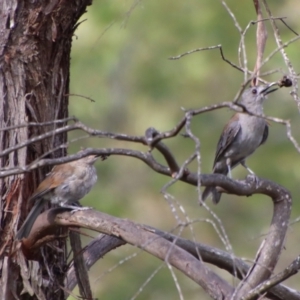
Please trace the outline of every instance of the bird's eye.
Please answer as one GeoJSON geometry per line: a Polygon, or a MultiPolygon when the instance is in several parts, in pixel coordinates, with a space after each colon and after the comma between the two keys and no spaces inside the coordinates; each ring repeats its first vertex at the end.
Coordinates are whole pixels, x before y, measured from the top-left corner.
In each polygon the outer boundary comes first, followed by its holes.
{"type": "Polygon", "coordinates": [[[257,89],[255,88],[253,89],[252,90],[252,94],[255,94],[253,95],[257,94],[257,89]]]}

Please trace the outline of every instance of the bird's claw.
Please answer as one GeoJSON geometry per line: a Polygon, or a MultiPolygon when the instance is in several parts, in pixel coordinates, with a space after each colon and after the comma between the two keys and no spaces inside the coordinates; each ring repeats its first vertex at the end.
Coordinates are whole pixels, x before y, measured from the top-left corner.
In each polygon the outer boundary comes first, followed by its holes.
{"type": "Polygon", "coordinates": [[[250,174],[248,175],[247,175],[246,179],[252,183],[252,181],[255,185],[256,190],[257,189],[259,185],[258,186],[259,180],[259,178],[254,174],[250,174]]]}
{"type": "Polygon", "coordinates": [[[61,206],[61,207],[70,209],[71,210],[71,214],[72,214],[78,211],[82,211],[86,210],[93,209],[92,207],[83,207],[74,205],[64,204],[63,204],[59,206],[61,206]]]}
{"type": "Polygon", "coordinates": [[[78,211],[81,211],[93,209],[92,207],[77,207],[75,205],[71,212],[71,214],[73,214],[78,211]]]}

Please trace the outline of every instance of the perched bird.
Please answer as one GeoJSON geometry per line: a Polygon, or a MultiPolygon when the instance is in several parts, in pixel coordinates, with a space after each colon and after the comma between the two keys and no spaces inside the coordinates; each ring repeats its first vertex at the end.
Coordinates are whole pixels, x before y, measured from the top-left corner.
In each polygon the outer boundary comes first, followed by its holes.
{"type": "Polygon", "coordinates": [[[47,176],[40,184],[29,200],[30,203],[35,203],[22,226],[16,234],[16,239],[20,240],[21,239],[28,236],[35,221],[42,210],[45,203],[49,202],[52,204],[57,204],[63,207],[80,210],[85,208],[76,207],[71,205],[77,202],[88,193],[97,181],[97,174],[93,163],[97,160],[98,156],[94,155],[90,155],[81,159],[67,163],[54,166],[50,173],[47,176]]]}
{"type": "MultiPolygon", "coordinates": [[[[219,140],[216,151],[213,167],[213,173],[218,174],[229,175],[231,178],[231,170],[239,164],[243,166],[248,170],[250,174],[255,175],[253,171],[246,166],[245,162],[246,158],[252,154],[257,148],[265,142],[268,136],[268,125],[265,119],[244,113],[236,112],[224,128],[219,140]]],[[[277,83],[272,83],[264,86],[255,86],[249,88],[243,92],[240,103],[250,112],[257,115],[263,115],[263,102],[266,98],[266,95],[278,89],[269,89],[277,83]]],[[[202,195],[202,199],[205,200],[211,192],[213,203],[217,204],[220,200],[222,194],[217,191],[216,187],[211,186],[206,187],[202,195]]]]}

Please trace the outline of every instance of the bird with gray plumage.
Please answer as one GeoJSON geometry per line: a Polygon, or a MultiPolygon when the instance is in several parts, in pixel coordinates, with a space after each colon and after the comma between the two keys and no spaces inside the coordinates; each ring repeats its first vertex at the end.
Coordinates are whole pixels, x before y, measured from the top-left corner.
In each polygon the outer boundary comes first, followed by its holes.
{"type": "MultiPolygon", "coordinates": [[[[253,171],[246,166],[245,162],[246,158],[252,154],[257,148],[265,142],[268,136],[268,125],[265,119],[244,113],[236,112],[224,128],[218,143],[213,166],[213,173],[218,174],[229,175],[231,178],[231,169],[240,164],[248,170],[250,174],[255,175],[253,171]]],[[[256,115],[263,115],[263,103],[267,96],[266,95],[278,89],[269,89],[277,83],[273,83],[263,86],[256,86],[246,89],[242,94],[240,103],[245,107],[246,111],[250,112],[256,115]]],[[[214,186],[207,186],[202,195],[203,202],[211,192],[213,203],[217,204],[220,201],[221,195],[214,186]]]]}
{"type": "Polygon", "coordinates": [[[54,166],[52,170],[40,184],[29,200],[29,203],[35,203],[22,226],[16,234],[16,239],[19,240],[28,236],[35,221],[41,212],[45,204],[45,203],[58,204],[59,206],[69,208],[73,210],[77,210],[88,209],[85,207],[82,208],[71,205],[76,203],[88,193],[97,181],[97,173],[93,163],[99,158],[95,155],[91,155],[80,159],[63,164],[54,166]]]}

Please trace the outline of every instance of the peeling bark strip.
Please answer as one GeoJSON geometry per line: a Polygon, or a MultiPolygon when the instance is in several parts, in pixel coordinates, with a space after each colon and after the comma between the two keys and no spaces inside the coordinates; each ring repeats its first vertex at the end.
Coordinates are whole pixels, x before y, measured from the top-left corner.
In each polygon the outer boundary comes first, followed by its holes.
{"type": "MultiPolygon", "coordinates": [[[[46,1],[2,0],[0,6],[0,129],[16,126],[25,122],[45,122],[68,117],[68,99],[65,95],[69,93],[69,78],[70,54],[72,38],[78,19],[85,11],[86,6],[91,4],[91,0],[67,1],[46,1]]],[[[13,294],[20,295],[22,290],[22,277],[27,284],[24,288],[31,291],[42,299],[64,299],[64,293],[57,285],[56,281],[49,281],[47,287],[38,285],[33,276],[34,272],[47,273],[45,266],[38,265],[31,269],[27,269],[26,263],[12,255],[12,238],[17,228],[28,212],[27,201],[28,197],[49,169],[45,168],[28,174],[14,175],[0,179],[1,202],[0,211],[1,232],[0,239],[0,260],[5,259],[6,263],[0,267],[3,275],[5,265],[10,268],[5,278],[0,281],[0,299],[14,299],[13,294]],[[29,277],[25,280],[24,274],[29,277]]],[[[37,142],[1,157],[0,162],[1,170],[5,167],[12,168],[23,167],[41,155],[50,151],[49,159],[65,155],[64,149],[52,153],[51,150],[65,142],[67,137],[66,133],[52,135],[42,142],[37,142]]],[[[41,127],[22,127],[0,132],[0,153],[7,149],[25,142],[29,139],[65,125],[67,123],[54,124],[41,127]]],[[[52,261],[50,270],[59,269],[61,274],[55,277],[63,282],[63,272],[61,268],[65,261],[65,253],[58,254],[47,246],[44,250],[44,261],[52,261]]],[[[64,241],[54,242],[60,249],[64,249],[64,241]]]]}

